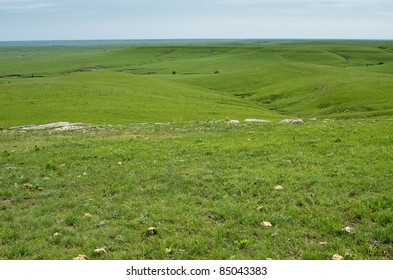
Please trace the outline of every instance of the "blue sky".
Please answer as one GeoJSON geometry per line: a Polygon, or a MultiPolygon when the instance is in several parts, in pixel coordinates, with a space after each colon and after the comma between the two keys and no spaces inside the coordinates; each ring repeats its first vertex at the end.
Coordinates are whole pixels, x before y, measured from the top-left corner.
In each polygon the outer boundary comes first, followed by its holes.
{"type": "Polygon", "coordinates": [[[168,0],[164,1],[154,0],[8,0],[0,0],[0,41],[19,40],[121,39],[168,39],[191,38],[300,38],[343,39],[393,39],[393,0],[387,0],[239,0],[168,0]]]}

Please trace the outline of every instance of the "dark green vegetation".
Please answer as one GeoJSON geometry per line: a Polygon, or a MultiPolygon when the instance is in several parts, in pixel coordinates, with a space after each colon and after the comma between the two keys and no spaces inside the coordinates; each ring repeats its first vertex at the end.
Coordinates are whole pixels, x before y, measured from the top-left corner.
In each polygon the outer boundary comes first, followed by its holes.
{"type": "Polygon", "coordinates": [[[328,259],[337,253],[348,259],[393,259],[393,190],[393,119],[393,42],[320,42],[269,44],[232,44],[175,46],[143,46],[122,48],[104,46],[49,47],[0,47],[0,124],[4,129],[0,131],[0,259],[71,259],[82,253],[93,259],[328,259]],[[8,126],[65,121],[92,123],[92,127],[78,131],[22,131],[8,126]],[[223,122],[227,116],[234,119],[253,118],[268,118],[273,123],[229,125],[223,122]],[[288,117],[303,117],[306,122],[301,125],[279,124],[278,120],[288,117]],[[273,226],[266,229],[259,224],[268,220],[273,226]],[[157,235],[148,235],[149,226],[157,229],[157,235]],[[96,248],[105,248],[106,253],[94,253],[96,248]],[[281,191],[273,189],[278,183],[285,188],[281,191]],[[351,232],[343,231],[350,226],[351,232]]]}

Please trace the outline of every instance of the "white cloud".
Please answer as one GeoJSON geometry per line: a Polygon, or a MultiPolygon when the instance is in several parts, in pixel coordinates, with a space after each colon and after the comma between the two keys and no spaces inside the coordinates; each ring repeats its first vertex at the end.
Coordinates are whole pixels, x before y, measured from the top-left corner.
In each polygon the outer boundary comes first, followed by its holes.
{"type": "Polygon", "coordinates": [[[45,9],[48,8],[56,6],[52,3],[40,1],[18,0],[8,1],[10,0],[0,0],[0,12],[19,12],[37,10],[45,9]]]}
{"type": "Polygon", "coordinates": [[[52,7],[56,6],[55,5],[50,3],[45,2],[41,2],[21,1],[1,1],[0,4],[0,12],[22,12],[27,11],[40,10],[52,7]]]}

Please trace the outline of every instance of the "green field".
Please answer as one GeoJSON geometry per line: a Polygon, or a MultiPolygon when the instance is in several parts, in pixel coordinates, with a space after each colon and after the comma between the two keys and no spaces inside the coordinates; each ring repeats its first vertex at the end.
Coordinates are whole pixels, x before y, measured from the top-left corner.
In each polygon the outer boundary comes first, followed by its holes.
{"type": "Polygon", "coordinates": [[[137,45],[107,44],[0,46],[0,259],[71,259],[81,254],[93,259],[330,259],[335,253],[347,259],[393,259],[393,86],[393,42],[365,41],[231,41],[227,42],[193,42],[137,45]],[[26,131],[11,127],[33,124],[43,124],[61,121],[87,123],[87,129],[73,131],[26,131]],[[300,125],[282,124],[281,119],[300,118],[305,122],[300,125]],[[245,118],[266,119],[271,123],[244,123],[245,118]],[[226,124],[227,118],[240,120],[240,124],[226,124]],[[262,221],[270,221],[272,228],[261,227],[262,221]],[[158,230],[153,236],[148,233],[149,226],[158,230]],[[105,248],[105,252],[95,253],[96,248],[105,248]],[[283,186],[281,192],[274,189],[277,184],[283,186]]]}

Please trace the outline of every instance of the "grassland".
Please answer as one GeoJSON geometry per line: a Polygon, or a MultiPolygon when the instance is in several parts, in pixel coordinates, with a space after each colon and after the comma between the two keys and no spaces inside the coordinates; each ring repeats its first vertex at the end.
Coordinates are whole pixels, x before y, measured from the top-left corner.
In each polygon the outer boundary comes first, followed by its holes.
{"type": "Polygon", "coordinates": [[[280,119],[283,115],[317,117],[349,117],[387,115],[392,115],[392,88],[393,42],[314,42],[302,43],[266,44],[240,44],[152,46],[138,46],[119,49],[87,46],[5,47],[0,48],[0,58],[3,66],[0,70],[0,97],[2,109],[0,113],[0,126],[20,125],[65,120],[98,124],[124,124],[142,122],[187,121],[232,118],[265,118],[280,119]]]}
{"type": "Polygon", "coordinates": [[[393,171],[393,119],[393,42],[289,42],[260,44],[256,42],[230,44],[165,45],[121,47],[111,46],[40,46],[0,47],[0,60],[4,66],[0,70],[0,140],[0,259],[71,259],[81,253],[92,259],[329,259],[336,253],[347,259],[393,259],[393,171]],[[56,121],[88,122],[92,127],[78,131],[24,131],[8,128],[17,125],[50,123],[56,121]],[[234,119],[255,118],[269,119],[272,123],[230,125],[225,123],[226,116],[234,119]],[[280,124],[279,120],[291,117],[305,118],[302,125],[280,124]],[[154,226],[158,233],[150,236],[146,230],[154,226]],[[273,226],[266,229],[259,224],[268,220],[273,226]],[[105,248],[106,253],[94,253],[96,248],[105,248]],[[281,191],[273,189],[278,183],[285,188],[281,191]]]}

